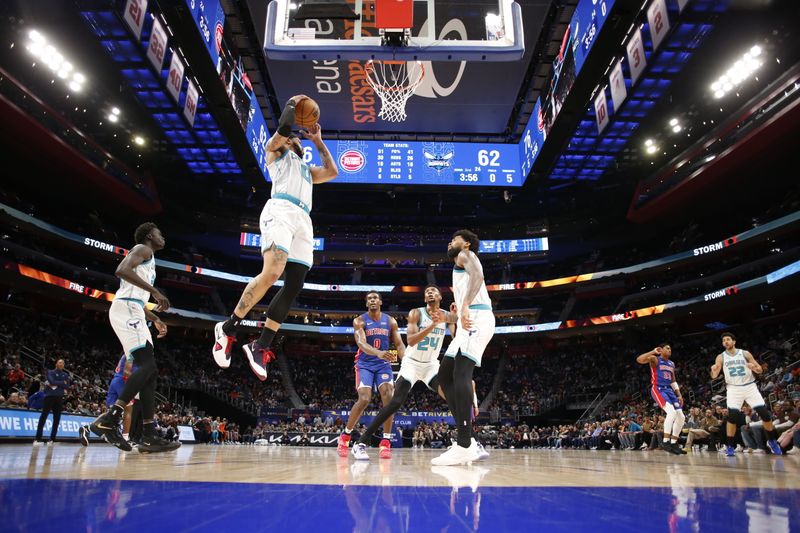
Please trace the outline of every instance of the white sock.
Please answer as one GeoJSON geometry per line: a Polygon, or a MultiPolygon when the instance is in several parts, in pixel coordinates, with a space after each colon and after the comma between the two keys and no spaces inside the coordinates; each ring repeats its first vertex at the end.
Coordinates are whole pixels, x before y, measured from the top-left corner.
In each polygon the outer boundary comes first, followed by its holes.
{"type": "Polygon", "coordinates": [[[350,429],[346,427],[344,430],[344,434],[349,435],[352,433],[352,429],[350,429]]]}
{"type": "Polygon", "coordinates": [[[127,433],[123,433],[122,435],[123,437],[126,441],[129,440],[129,434],[127,433]]]}
{"type": "Polygon", "coordinates": [[[391,433],[383,433],[383,438],[387,440],[391,440],[393,436],[393,434],[391,433]]]}

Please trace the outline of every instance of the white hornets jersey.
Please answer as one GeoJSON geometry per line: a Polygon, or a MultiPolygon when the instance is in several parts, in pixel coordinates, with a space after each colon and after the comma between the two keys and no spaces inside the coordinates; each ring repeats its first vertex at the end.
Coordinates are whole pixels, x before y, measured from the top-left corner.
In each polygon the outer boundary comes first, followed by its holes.
{"type": "MultiPolygon", "coordinates": [[[[458,308],[458,315],[461,316],[461,307],[469,285],[469,276],[463,268],[455,266],[453,272],[452,286],[454,295],[454,300],[458,308]]],[[[492,310],[491,303],[485,283],[482,282],[477,295],[469,305],[470,310],[492,310]]]]}
{"type": "Polygon", "coordinates": [[[271,198],[287,200],[297,205],[310,214],[312,203],[312,178],[309,166],[296,153],[289,149],[267,167],[272,182],[271,193],[271,198]]]}
{"type": "MultiPolygon", "coordinates": [[[[147,291],[132,284],[121,278],[120,283],[120,287],[114,298],[122,298],[134,300],[138,300],[144,303],[149,301],[151,294],[147,291]]],[[[148,261],[144,261],[134,268],[134,273],[140,278],[148,284],[153,285],[156,277],[156,270],[155,259],[153,255],[148,261]]]]}
{"type": "MultiPolygon", "coordinates": [[[[409,357],[418,362],[431,362],[437,360],[440,352],[447,325],[443,321],[435,326],[431,332],[414,346],[407,346],[405,353],[405,357],[409,357]]],[[[418,309],[420,316],[420,320],[418,324],[419,330],[423,330],[431,324],[432,320],[425,306],[418,309]]]]}
{"type": "Polygon", "coordinates": [[[747,367],[747,361],[741,349],[737,349],[734,355],[730,355],[727,351],[722,352],[723,360],[723,368],[726,384],[731,385],[746,385],[754,382],[754,378],[751,369],[747,367]]]}

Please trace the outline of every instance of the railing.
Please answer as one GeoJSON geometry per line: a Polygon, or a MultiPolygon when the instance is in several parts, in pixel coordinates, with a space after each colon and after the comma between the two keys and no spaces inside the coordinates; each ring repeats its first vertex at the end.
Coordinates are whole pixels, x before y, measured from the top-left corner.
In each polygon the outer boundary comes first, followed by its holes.
{"type": "MultiPolygon", "coordinates": [[[[35,351],[24,345],[20,345],[19,350],[20,355],[26,357],[35,361],[40,368],[44,369],[45,359],[43,355],[35,351]]],[[[67,372],[74,380],[81,380],[87,383],[93,383],[93,381],[86,378],[73,372],[67,372]]],[[[168,398],[156,391],[155,396],[156,401],[161,402],[169,402],[168,398]]],[[[11,340],[10,335],[0,335],[0,342],[7,345],[11,340]]]]}
{"type": "Polygon", "coordinates": [[[600,392],[594,398],[589,405],[584,411],[576,422],[576,424],[580,423],[588,414],[594,407],[598,402],[602,401],[600,392]]]}
{"type": "Polygon", "coordinates": [[[228,394],[221,392],[218,388],[207,383],[186,382],[186,383],[175,381],[168,385],[168,390],[170,394],[173,392],[177,395],[177,391],[172,391],[173,388],[178,390],[178,388],[199,391],[204,393],[228,404],[242,411],[254,416],[258,416],[260,406],[256,406],[255,402],[239,398],[231,398],[228,394]]]}

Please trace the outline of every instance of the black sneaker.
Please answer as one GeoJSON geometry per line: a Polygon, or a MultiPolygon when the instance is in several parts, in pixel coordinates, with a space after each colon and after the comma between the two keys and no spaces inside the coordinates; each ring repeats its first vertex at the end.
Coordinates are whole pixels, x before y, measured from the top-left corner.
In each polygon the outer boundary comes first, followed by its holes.
{"type": "Polygon", "coordinates": [[[678,455],[683,455],[681,451],[678,448],[676,444],[671,443],[667,442],[668,443],[662,443],[662,448],[666,451],[673,454],[678,455]]]}
{"type": "Polygon", "coordinates": [[[148,435],[146,432],[142,437],[141,443],[136,447],[140,453],[155,453],[172,451],[178,449],[182,444],[178,441],[169,441],[157,435],[148,435]]]}
{"type": "Polygon", "coordinates": [[[109,443],[122,450],[127,452],[132,451],[131,445],[123,437],[119,429],[120,420],[112,414],[110,410],[104,413],[97,418],[90,424],[89,429],[95,434],[103,438],[109,443]]]}
{"type": "Polygon", "coordinates": [[[82,446],[88,446],[89,442],[89,438],[90,432],[88,426],[81,426],[79,429],[79,440],[82,446]]]}

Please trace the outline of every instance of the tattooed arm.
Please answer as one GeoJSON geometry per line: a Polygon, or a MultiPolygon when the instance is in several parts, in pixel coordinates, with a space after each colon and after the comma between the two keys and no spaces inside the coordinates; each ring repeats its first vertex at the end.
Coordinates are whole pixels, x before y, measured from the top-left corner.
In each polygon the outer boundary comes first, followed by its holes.
{"type": "Polygon", "coordinates": [[[332,180],[338,176],[338,168],[333,158],[328,149],[322,140],[321,135],[321,129],[319,124],[315,124],[306,130],[302,132],[303,136],[313,142],[319,153],[322,162],[322,166],[311,168],[312,180],[313,184],[321,184],[332,180]]]}

